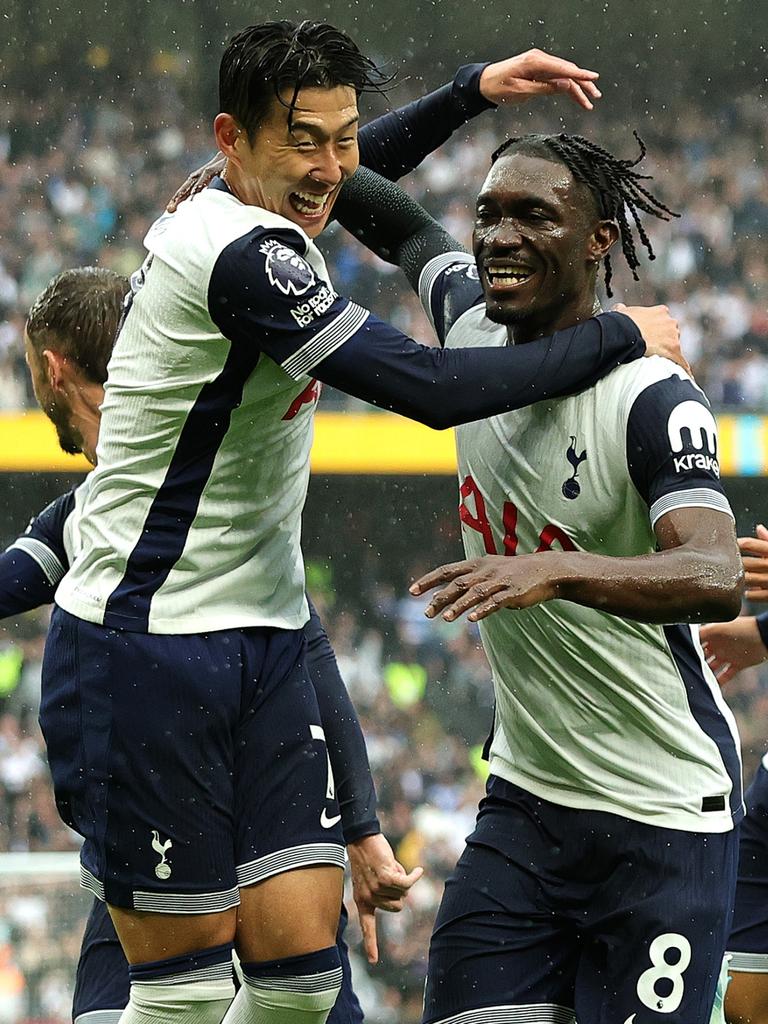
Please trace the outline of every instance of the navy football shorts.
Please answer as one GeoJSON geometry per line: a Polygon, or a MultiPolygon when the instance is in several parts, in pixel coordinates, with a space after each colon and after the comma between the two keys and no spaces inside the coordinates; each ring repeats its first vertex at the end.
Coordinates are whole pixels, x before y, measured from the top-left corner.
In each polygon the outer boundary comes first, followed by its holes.
{"type": "Polygon", "coordinates": [[[733,924],[727,947],[732,956],[729,967],[732,972],[768,973],[768,771],[766,767],[766,754],[745,796],[747,813],[740,826],[739,861],[733,924]]]}
{"type": "Polygon", "coordinates": [[[58,810],[65,822],[82,835],[81,882],[99,898],[121,908],[179,914],[219,912],[238,905],[240,888],[292,869],[319,864],[345,864],[340,818],[314,690],[304,662],[304,631],[253,628],[194,635],[150,635],[111,629],[75,618],[57,607],[53,614],[44,657],[40,722],[45,737],[58,810]]]}
{"type": "Polygon", "coordinates": [[[572,809],[549,803],[493,775],[472,835],[445,890],[431,942],[423,1021],[457,1024],[568,1024],[575,1018],[582,1024],[707,1024],[715,996],[730,923],[737,854],[736,833],[702,834],[659,828],[606,813],[572,809]]]}
{"type": "MultiPolygon", "coordinates": [[[[72,1016],[75,1024],[118,1024],[122,1011],[129,999],[129,984],[128,965],[104,903],[95,899],[85,929],[77,972],[72,1016]]],[[[342,906],[337,942],[342,966],[342,987],[336,1002],[328,1018],[327,1024],[361,1024],[363,1017],[362,1009],[352,987],[348,948],[344,940],[344,933],[348,918],[346,908],[342,906]]]]}

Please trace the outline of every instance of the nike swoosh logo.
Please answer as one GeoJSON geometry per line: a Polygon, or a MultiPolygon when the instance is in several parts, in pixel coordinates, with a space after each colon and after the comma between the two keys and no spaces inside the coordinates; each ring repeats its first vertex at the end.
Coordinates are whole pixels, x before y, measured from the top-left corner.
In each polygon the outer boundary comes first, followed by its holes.
{"type": "Polygon", "coordinates": [[[634,1024],[636,1013],[631,1014],[624,1023],[625,1024],[634,1024]]]}
{"type": "Polygon", "coordinates": [[[325,808],[324,808],[320,816],[320,824],[325,829],[331,828],[341,820],[341,814],[328,818],[325,808]]]}

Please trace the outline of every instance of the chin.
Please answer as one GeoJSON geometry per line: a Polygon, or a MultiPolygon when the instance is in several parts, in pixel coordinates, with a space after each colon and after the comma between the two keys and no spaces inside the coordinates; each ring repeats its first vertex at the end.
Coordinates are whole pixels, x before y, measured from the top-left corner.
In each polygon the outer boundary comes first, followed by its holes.
{"type": "Polygon", "coordinates": [[[486,315],[488,319],[495,323],[502,325],[513,325],[524,321],[529,318],[532,314],[530,310],[517,307],[506,307],[495,303],[491,305],[486,304],[486,315]]]}

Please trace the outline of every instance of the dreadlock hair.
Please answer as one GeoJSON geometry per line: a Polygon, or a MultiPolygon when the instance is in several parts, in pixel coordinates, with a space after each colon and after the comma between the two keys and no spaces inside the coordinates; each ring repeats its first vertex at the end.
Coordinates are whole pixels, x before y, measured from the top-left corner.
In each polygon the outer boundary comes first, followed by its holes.
{"type": "Polygon", "coordinates": [[[349,36],[331,25],[305,20],[298,24],[283,20],[250,26],[233,37],[222,57],[219,75],[219,109],[231,114],[245,130],[251,144],[256,129],[275,98],[289,109],[289,129],[301,88],[349,86],[358,94],[371,91],[382,92],[392,81],[393,76],[386,76],[369,57],[364,56],[349,36]],[[286,102],[281,93],[290,90],[292,98],[286,102]]]}
{"type": "MultiPolygon", "coordinates": [[[[637,270],[640,261],[636,250],[632,227],[627,216],[627,209],[650,260],[655,260],[655,255],[650,240],[640,218],[640,211],[663,220],[679,217],[640,183],[652,177],[633,170],[646,156],[646,147],[638,133],[633,131],[641,152],[635,160],[620,160],[596,144],[581,136],[562,134],[553,135],[533,134],[508,139],[492,155],[491,164],[512,149],[525,155],[534,156],[563,163],[575,178],[587,186],[595,198],[600,215],[617,223],[619,229],[622,253],[635,281],[639,280],[637,270]]],[[[610,256],[605,254],[605,286],[608,297],[613,295],[610,284],[613,275],[610,256]]]]}

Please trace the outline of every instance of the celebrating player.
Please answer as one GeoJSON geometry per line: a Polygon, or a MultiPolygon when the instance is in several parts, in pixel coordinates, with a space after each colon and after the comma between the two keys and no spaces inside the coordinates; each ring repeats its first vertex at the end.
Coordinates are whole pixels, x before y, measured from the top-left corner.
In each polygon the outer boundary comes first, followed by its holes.
{"type": "MultiPolygon", "coordinates": [[[[431,944],[424,1022],[578,1021],[637,1024],[707,1021],[713,1006],[728,930],[736,857],[735,824],[743,813],[735,723],[703,658],[695,627],[671,624],[731,618],[739,608],[741,574],[730,509],[718,480],[715,422],[703,394],[681,368],[659,358],[623,367],[581,393],[462,426],[457,430],[462,530],[468,560],[430,572],[411,588],[417,595],[443,584],[427,612],[451,620],[465,612],[478,621],[496,684],[496,717],[490,750],[491,776],[474,832],[445,891],[431,944]]],[[[416,207],[373,179],[367,190],[378,232],[415,285],[445,347],[458,352],[492,344],[525,349],[544,333],[578,324],[595,313],[597,273],[617,239],[633,272],[638,264],[629,216],[649,247],[639,216],[665,213],[628,160],[622,162],[583,138],[561,135],[514,138],[498,150],[477,202],[473,259],[416,207]]],[[[347,227],[366,216],[352,206],[338,212],[347,227]]]]}
{"type": "MultiPolygon", "coordinates": [[[[58,589],[44,661],[41,718],[59,807],[68,823],[83,835],[82,882],[108,904],[131,969],[131,996],[121,1021],[218,1022],[229,1004],[231,944],[238,946],[245,982],[224,1017],[226,1024],[263,1020],[322,1024],[339,991],[341,971],[336,941],[344,855],[337,803],[327,775],[322,728],[304,660],[303,626],[307,616],[299,538],[317,386],[311,376],[435,425],[447,426],[569,391],[644,353],[644,346],[633,320],[612,313],[521,349],[440,353],[419,345],[334,293],[313,238],[323,230],[343,183],[357,168],[357,95],[373,83],[374,69],[345,35],[326,25],[276,23],[249,28],[233,39],[222,60],[216,141],[228,161],[226,176],[148,235],[149,258],[134,281],[134,297],[110,362],[95,469],[80,521],[82,547],[58,589]]],[[[657,350],[676,352],[676,328],[656,312],[657,350]]]]}
{"type": "MultiPolygon", "coordinates": [[[[53,280],[34,304],[27,325],[26,350],[36,396],[56,427],[62,449],[71,454],[83,451],[94,464],[107,362],[111,353],[128,281],[107,269],[84,268],[63,273],[53,280]]],[[[309,670],[317,696],[334,778],[337,784],[342,825],[353,868],[353,881],[367,947],[372,958],[377,951],[373,907],[400,910],[404,894],[419,876],[420,868],[406,875],[394,859],[388,844],[380,834],[375,812],[375,794],[359,723],[337,668],[335,658],[318,615],[310,605],[311,617],[305,629],[309,670]]],[[[32,520],[27,530],[0,557],[0,619],[52,602],[55,589],[79,547],[78,519],[88,484],[84,484],[58,499],[32,520]]],[[[82,944],[73,1009],[74,1024],[97,1018],[101,1024],[116,1024],[129,998],[128,965],[103,901],[94,900],[82,944]]],[[[352,987],[346,946],[343,937],[347,913],[343,910],[337,941],[343,969],[342,990],[328,1020],[339,1024],[362,1020],[362,1013],[352,987]]]]}

